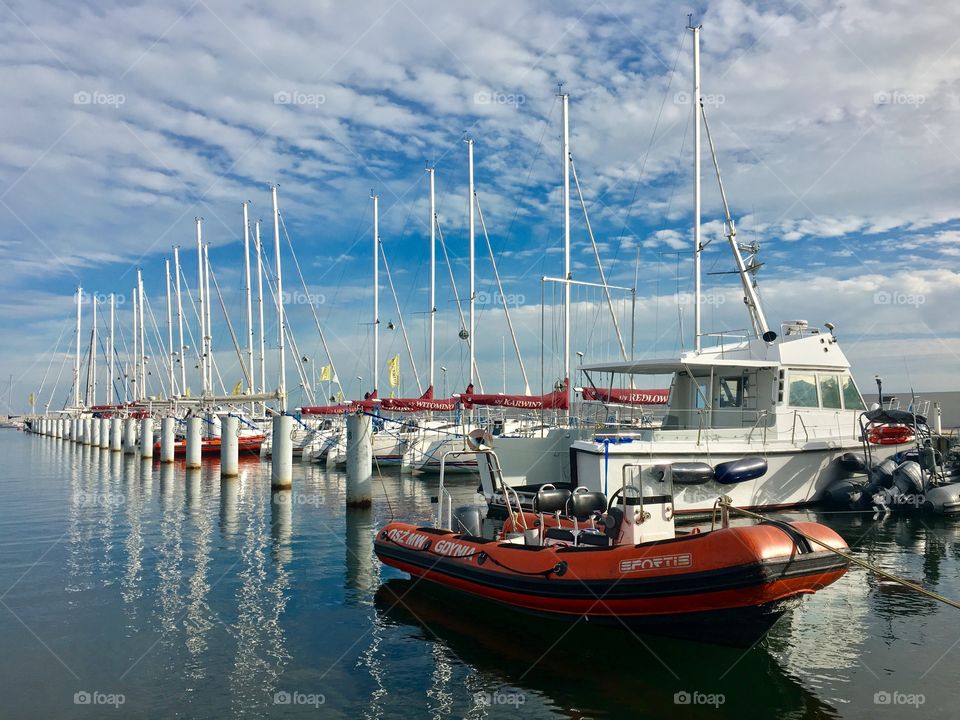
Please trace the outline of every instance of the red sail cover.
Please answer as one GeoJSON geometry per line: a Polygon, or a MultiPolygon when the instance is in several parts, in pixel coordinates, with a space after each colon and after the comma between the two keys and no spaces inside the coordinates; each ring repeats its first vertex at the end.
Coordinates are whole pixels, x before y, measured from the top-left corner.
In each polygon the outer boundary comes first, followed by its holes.
{"type": "Polygon", "coordinates": [[[666,405],[669,398],[669,389],[638,390],[609,388],[583,388],[582,395],[584,400],[590,400],[631,405],[666,405]]]}
{"type": "Polygon", "coordinates": [[[458,402],[457,398],[439,399],[433,399],[433,388],[431,385],[420,398],[383,398],[379,404],[383,411],[408,412],[442,412],[455,410],[458,402]]]}
{"type": "Polygon", "coordinates": [[[300,408],[301,413],[305,415],[344,415],[355,411],[354,403],[347,403],[343,404],[322,406],[308,406],[300,408]]]}
{"type": "Polygon", "coordinates": [[[493,394],[479,394],[473,393],[470,387],[467,392],[463,395],[464,407],[469,408],[475,406],[486,406],[538,410],[545,410],[549,409],[564,410],[569,409],[565,390],[559,390],[540,396],[493,394]]]}
{"type": "Polygon", "coordinates": [[[308,407],[301,408],[301,413],[307,415],[328,415],[347,414],[359,411],[374,411],[378,406],[382,411],[397,412],[442,412],[455,410],[458,400],[454,398],[444,399],[434,399],[432,385],[418,398],[385,398],[377,400],[377,396],[374,392],[365,400],[336,405],[308,407]]]}

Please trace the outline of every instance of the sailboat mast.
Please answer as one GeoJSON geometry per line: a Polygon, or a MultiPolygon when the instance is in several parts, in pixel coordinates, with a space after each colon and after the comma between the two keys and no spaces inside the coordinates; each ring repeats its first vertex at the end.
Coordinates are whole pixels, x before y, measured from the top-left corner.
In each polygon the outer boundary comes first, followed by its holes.
{"type": "Polygon", "coordinates": [[[272,188],[272,200],[274,235],[274,242],[276,277],[276,296],[278,323],[279,382],[278,388],[279,400],[279,411],[285,414],[287,406],[287,400],[285,388],[285,352],[284,339],[286,328],[283,301],[283,294],[281,264],[281,255],[277,188],[275,184],[272,188]]]}
{"type": "Polygon", "coordinates": [[[468,182],[469,204],[468,220],[469,224],[469,320],[468,339],[470,356],[469,361],[469,384],[473,385],[475,381],[475,308],[476,297],[475,284],[475,201],[473,147],[473,139],[467,139],[468,151],[468,182]]]}
{"type": "Polygon", "coordinates": [[[253,350],[254,336],[252,305],[252,293],[251,270],[249,251],[250,241],[248,208],[249,202],[243,202],[244,257],[245,275],[245,286],[247,321],[247,365],[249,373],[249,384],[248,389],[251,395],[254,391],[253,350]]]}
{"type": "Polygon", "coordinates": [[[259,320],[259,361],[260,379],[259,392],[265,392],[266,384],[265,361],[265,331],[263,297],[263,280],[262,257],[261,234],[261,220],[258,219],[255,224],[255,248],[257,259],[257,300],[259,320]]]}
{"type": "Polygon", "coordinates": [[[95,292],[92,296],[92,324],[91,341],[90,364],[90,393],[89,395],[91,404],[97,404],[96,392],[97,388],[96,358],[97,352],[97,296],[95,292]]]}
{"type": "Polygon", "coordinates": [[[430,279],[429,302],[429,349],[428,388],[433,389],[434,385],[435,359],[435,331],[436,309],[435,286],[436,242],[436,231],[435,216],[436,212],[435,197],[435,168],[427,168],[429,176],[430,200],[430,268],[429,273],[430,279]]]}
{"type": "Polygon", "coordinates": [[[572,411],[571,356],[570,352],[571,344],[571,251],[570,228],[570,171],[569,118],[569,95],[562,92],[562,158],[563,196],[562,200],[563,212],[564,258],[564,359],[564,377],[568,416],[572,411]]]}
{"type": "Polygon", "coordinates": [[[204,269],[205,275],[204,279],[205,287],[204,295],[207,302],[205,306],[206,316],[205,322],[206,334],[207,357],[206,370],[207,374],[206,381],[207,392],[213,393],[213,364],[212,331],[211,313],[213,304],[210,289],[210,278],[211,272],[209,258],[209,243],[204,243],[204,269]]]}
{"type": "Polygon", "coordinates": [[[371,197],[373,201],[373,258],[374,262],[373,273],[373,365],[372,369],[373,387],[373,392],[378,398],[379,378],[379,241],[379,214],[378,195],[371,191],[371,197]]]}
{"type": "Polygon", "coordinates": [[[115,352],[114,337],[115,307],[115,296],[111,292],[109,297],[110,305],[109,328],[108,363],[108,372],[107,387],[106,404],[110,405],[113,404],[114,383],[115,371],[115,360],[114,356],[115,352]]]}
{"type": "Polygon", "coordinates": [[[137,286],[139,309],[139,354],[138,359],[140,379],[139,380],[139,386],[141,393],[141,398],[147,398],[145,359],[146,361],[145,338],[145,319],[144,296],[142,275],[142,271],[138,268],[137,273],[137,286]]]}
{"type": "Polygon", "coordinates": [[[701,109],[700,100],[701,96],[700,81],[700,36],[701,26],[693,26],[692,18],[688,27],[693,33],[693,87],[691,102],[693,107],[694,151],[694,219],[693,223],[694,245],[694,349],[698,353],[701,349],[701,255],[702,249],[701,232],[701,109]]]}
{"type": "Polygon", "coordinates": [[[76,296],[76,326],[74,376],[74,407],[80,408],[80,387],[81,341],[82,301],[83,288],[78,286],[76,296]]]}
{"type": "Polygon", "coordinates": [[[202,237],[202,219],[198,217],[194,220],[196,224],[196,239],[198,256],[197,263],[198,309],[200,328],[200,338],[201,346],[199,350],[201,378],[201,394],[205,395],[207,391],[207,378],[206,367],[207,359],[204,302],[204,265],[202,237]]]}
{"type": "Polygon", "coordinates": [[[181,286],[181,273],[179,255],[179,246],[174,246],[174,258],[175,290],[177,310],[178,336],[179,348],[178,346],[177,354],[180,364],[181,385],[180,390],[181,394],[186,394],[186,366],[184,336],[182,303],[181,286]]]}
{"type": "MultiPolygon", "coordinates": [[[[133,303],[133,354],[131,360],[133,367],[132,366],[131,394],[134,401],[139,400],[139,382],[138,373],[139,363],[138,359],[139,353],[138,345],[139,341],[138,324],[139,319],[138,304],[138,288],[134,287],[132,291],[133,303]]],[[[128,378],[131,378],[131,370],[128,366],[127,373],[128,378]]]]}
{"type": "Polygon", "coordinates": [[[170,264],[169,259],[165,259],[166,304],[167,336],[167,353],[169,365],[169,385],[171,398],[176,395],[175,386],[175,373],[173,337],[172,304],[170,264]]]}

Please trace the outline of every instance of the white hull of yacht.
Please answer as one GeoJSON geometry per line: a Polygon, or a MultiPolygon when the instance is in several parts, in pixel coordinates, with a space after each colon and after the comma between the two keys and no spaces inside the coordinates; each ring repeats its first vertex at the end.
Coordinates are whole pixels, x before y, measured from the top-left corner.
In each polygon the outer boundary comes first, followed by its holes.
{"type": "MultiPolygon", "coordinates": [[[[714,465],[753,456],[763,457],[769,465],[764,477],[733,485],[721,485],[713,481],[699,486],[675,487],[674,507],[677,514],[711,512],[717,498],[723,495],[730,497],[735,505],[746,508],[767,509],[801,506],[818,501],[831,482],[844,475],[836,461],[845,452],[862,452],[862,444],[852,437],[844,441],[813,441],[800,446],[788,442],[759,444],[738,442],[711,445],[709,450],[704,447],[692,447],[686,443],[645,442],[632,438],[628,444],[590,442],[595,432],[584,429],[554,428],[538,438],[499,438],[495,448],[503,471],[504,482],[511,487],[540,485],[546,483],[569,483],[610,494],[622,486],[625,465],[629,475],[676,463],[705,462],[714,465]],[[575,458],[575,473],[571,476],[571,456],[575,458]]],[[[892,454],[913,446],[907,444],[884,446],[885,454],[892,454]]]]}
{"type": "MultiPolygon", "coordinates": [[[[440,472],[441,464],[446,453],[458,453],[466,450],[464,439],[460,437],[442,436],[435,439],[426,446],[416,465],[416,469],[425,472],[440,472]]],[[[477,456],[470,451],[463,454],[447,455],[444,465],[446,472],[461,472],[466,473],[477,471],[477,456]]]]}
{"type": "MultiPolygon", "coordinates": [[[[719,496],[729,496],[733,504],[741,508],[768,509],[802,506],[818,501],[826,489],[834,480],[847,475],[836,462],[843,453],[863,450],[859,443],[852,441],[848,445],[811,443],[805,448],[788,447],[778,450],[769,446],[761,453],[757,447],[731,445],[723,449],[713,448],[711,452],[683,450],[667,451],[660,442],[658,449],[641,450],[645,442],[627,452],[620,446],[581,442],[572,449],[576,465],[575,484],[603,491],[609,495],[622,486],[625,473],[628,481],[638,473],[651,472],[673,463],[706,462],[711,465],[738,460],[748,456],[761,456],[767,461],[768,469],[762,477],[736,484],[723,485],[713,481],[700,485],[682,487],[674,485],[674,511],[679,514],[711,512],[719,496]]],[[[909,446],[888,446],[890,454],[909,446]]]]}

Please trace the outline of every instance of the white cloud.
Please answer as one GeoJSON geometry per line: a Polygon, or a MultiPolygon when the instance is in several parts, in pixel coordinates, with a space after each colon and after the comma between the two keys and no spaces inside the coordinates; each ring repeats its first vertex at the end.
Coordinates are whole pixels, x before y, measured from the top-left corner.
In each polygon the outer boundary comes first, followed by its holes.
{"type": "MultiPolygon", "coordinates": [[[[427,212],[423,164],[437,163],[438,208],[462,292],[465,288],[466,188],[464,132],[476,139],[477,186],[492,242],[511,292],[539,297],[538,278],[561,265],[557,80],[571,93],[571,146],[610,282],[632,283],[634,251],[639,244],[646,269],[661,250],[689,250],[691,106],[680,101],[690,85],[689,39],[682,10],[665,1],[654,7],[613,0],[599,7],[500,0],[464,8],[425,2],[237,4],[214,0],[176,6],[112,2],[81,6],[48,2],[15,8],[25,25],[8,21],[0,61],[6,108],[0,137],[0,240],[9,268],[0,284],[8,296],[35,300],[2,304],[2,330],[30,321],[36,348],[51,346],[71,286],[131,286],[133,265],[146,265],[150,292],[160,298],[157,267],[175,242],[191,248],[194,215],[205,217],[205,235],[216,247],[239,246],[241,200],[253,200],[252,216],[266,218],[265,240],[270,243],[268,183],[279,182],[283,213],[311,282],[344,305],[324,315],[334,334],[353,337],[368,271],[369,189],[374,186],[382,197],[382,233],[397,277],[422,296],[427,212]],[[305,102],[274,102],[281,92],[302,94],[305,102]]],[[[954,129],[960,108],[960,56],[950,51],[960,8],[945,5],[928,14],[894,1],[749,5],[741,0],[713,0],[703,14],[703,82],[708,114],[740,240],[764,243],[762,286],[773,302],[833,311],[858,306],[855,296],[886,275],[950,308],[954,286],[948,266],[957,255],[955,187],[960,183],[960,149],[954,129]],[[829,269],[829,257],[861,270],[829,269]],[[901,275],[908,262],[918,275],[901,275]]],[[[719,198],[708,155],[704,153],[703,230],[718,270],[728,270],[719,198]]],[[[903,336],[914,310],[944,338],[958,333],[948,312],[932,318],[933,305],[871,309],[903,336]]],[[[574,197],[573,239],[581,248],[586,236],[574,197]]],[[[215,261],[225,277],[240,259],[224,251],[215,261]]],[[[661,302],[658,326],[677,316],[661,302]]],[[[0,350],[0,363],[15,367],[19,357],[0,350]]],[[[592,280],[596,270],[589,261],[577,271],[592,280]]],[[[479,232],[481,273],[489,273],[479,232]]]]}

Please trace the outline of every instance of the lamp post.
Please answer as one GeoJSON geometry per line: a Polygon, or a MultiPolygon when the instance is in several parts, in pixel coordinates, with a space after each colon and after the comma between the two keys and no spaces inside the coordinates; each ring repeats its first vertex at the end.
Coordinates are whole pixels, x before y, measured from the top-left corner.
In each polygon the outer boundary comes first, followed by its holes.
{"type": "Polygon", "coordinates": [[[443,381],[443,397],[446,398],[448,397],[447,392],[447,382],[446,377],[447,369],[445,366],[441,366],[440,369],[442,373],[443,381]]]}

